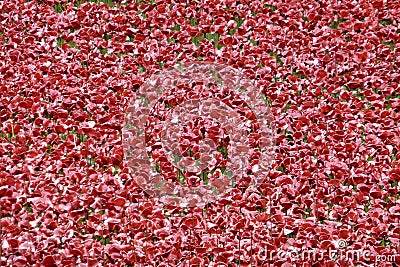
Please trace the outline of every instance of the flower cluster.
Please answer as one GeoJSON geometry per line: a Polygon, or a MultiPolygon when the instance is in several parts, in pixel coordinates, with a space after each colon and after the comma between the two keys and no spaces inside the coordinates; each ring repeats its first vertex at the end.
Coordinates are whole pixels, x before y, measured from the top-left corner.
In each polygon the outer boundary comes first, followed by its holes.
{"type": "MultiPolygon", "coordinates": [[[[353,266],[362,261],[328,260],[317,262],[263,257],[263,251],[329,250],[337,248],[337,240],[345,240],[348,249],[372,251],[375,256],[394,254],[399,251],[400,219],[399,196],[400,164],[400,82],[399,3],[393,0],[283,1],[214,1],[125,1],[99,0],[79,1],[53,0],[39,1],[9,0],[0,3],[0,265],[5,266],[266,266],[353,266]],[[143,83],[158,70],[191,61],[219,62],[239,70],[254,81],[270,107],[276,126],[275,158],[265,181],[257,188],[231,187],[221,199],[202,208],[183,208],[167,205],[149,197],[132,177],[124,159],[122,129],[128,105],[143,83]]],[[[199,134],[195,124],[185,129],[194,135],[199,134]]]]}

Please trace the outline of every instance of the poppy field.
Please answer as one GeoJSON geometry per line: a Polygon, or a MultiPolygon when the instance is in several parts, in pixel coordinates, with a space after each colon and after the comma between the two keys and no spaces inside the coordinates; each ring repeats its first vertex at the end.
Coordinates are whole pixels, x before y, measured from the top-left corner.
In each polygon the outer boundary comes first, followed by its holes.
{"type": "MultiPolygon", "coordinates": [[[[400,26],[400,4],[396,0],[260,1],[240,0],[182,1],[42,0],[8,0],[0,3],[0,266],[329,266],[397,266],[400,261],[400,26]],[[223,64],[239,71],[254,83],[269,110],[274,126],[273,159],[261,184],[249,188],[244,180],[228,187],[217,199],[201,206],[185,207],[162,202],[145,192],[127,164],[123,141],[123,134],[129,107],[145,82],[158,72],[188,62],[209,62],[223,64]],[[349,256],[345,252],[360,252],[359,257],[349,256]]],[[[194,118],[183,130],[188,137],[185,141],[186,156],[198,158],[199,152],[187,148],[202,138],[209,137],[219,144],[207,172],[202,172],[198,179],[167,164],[167,157],[154,152],[150,155],[158,160],[153,167],[166,178],[173,178],[178,186],[212,182],[215,176],[226,174],[230,155],[226,149],[229,142],[218,124],[194,118]]],[[[245,103],[232,95],[212,88],[204,94],[215,94],[233,104],[247,120],[253,118],[245,103]]],[[[249,138],[255,152],[249,155],[250,161],[257,162],[257,127],[249,122],[249,138]]],[[[160,108],[172,110],[180,105],[179,92],[174,95],[167,95],[160,108]]],[[[145,136],[149,146],[156,147],[158,135],[150,123],[145,136]]],[[[152,122],[165,115],[153,115],[152,122]]],[[[191,98],[191,86],[185,88],[191,98]]]]}

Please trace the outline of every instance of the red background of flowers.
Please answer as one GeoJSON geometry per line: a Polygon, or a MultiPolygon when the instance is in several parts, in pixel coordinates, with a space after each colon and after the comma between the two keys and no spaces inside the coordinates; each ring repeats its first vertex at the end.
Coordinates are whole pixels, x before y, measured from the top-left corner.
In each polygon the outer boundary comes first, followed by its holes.
{"type": "MultiPolygon", "coordinates": [[[[399,253],[399,159],[400,57],[399,28],[400,6],[397,1],[208,1],[183,3],[159,0],[147,3],[36,1],[1,1],[0,6],[0,68],[1,72],[0,95],[0,261],[3,266],[52,265],[181,266],[265,266],[269,263],[281,266],[354,266],[354,262],[324,260],[313,265],[309,261],[263,260],[261,251],[291,248],[327,250],[342,238],[351,248],[368,250],[380,255],[399,253]],[[124,164],[121,137],[125,109],[136,90],[154,71],[182,62],[195,60],[220,62],[239,69],[256,82],[261,91],[268,97],[277,126],[276,156],[267,182],[260,187],[261,194],[233,189],[225,198],[202,209],[185,210],[169,207],[147,198],[135,183],[124,164]]],[[[393,266],[388,261],[381,266],[393,266]]]]}

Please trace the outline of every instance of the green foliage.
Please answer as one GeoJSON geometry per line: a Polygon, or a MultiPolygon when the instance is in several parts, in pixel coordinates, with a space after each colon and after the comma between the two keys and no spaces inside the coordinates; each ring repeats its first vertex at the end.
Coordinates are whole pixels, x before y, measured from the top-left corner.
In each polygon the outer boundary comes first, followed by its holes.
{"type": "Polygon", "coordinates": [[[111,241],[109,237],[95,235],[93,238],[93,239],[98,241],[103,245],[110,244],[111,241]]]}
{"type": "Polygon", "coordinates": [[[208,185],[209,181],[208,177],[208,173],[204,171],[202,172],[201,173],[201,177],[203,181],[204,185],[208,185]]]}
{"type": "MultiPolygon", "coordinates": [[[[175,43],[178,41],[176,39],[172,37],[173,38],[167,38],[167,42],[170,43],[175,43]]],[[[192,41],[193,43],[193,39],[192,37],[192,41]]]]}
{"type": "Polygon", "coordinates": [[[31,213],[33,213],[33,209],[31,205],[27,204],[26,204],[24,206],[23,204],[23,208],[28,212],[31,213]]]}
{"type": "Polygon", "coordinates": [[[293,132],[289,131],[288,131],[285,129],[283,133],[285,135],[293,135],[293,132]]]}
{"type": "Polygon", "coordinates": [[[183,185],[184,185],[186,179],[183,174],[181,170],[179,168],[178,171],[177,178],[179,183],[183,185]]]}
{"type": "Polygon", "coordinates": [[[379,23],[380,24],[383,26],[385,26],[385,27],[389,25],[393,24],[393,20],[380,20],[379,23]]]}
{"type": "Polygon", "coordinates": [[[143,66],[139,65],[139,75],[143,74],[146,70],[143,66]]]}
{"type": "MultiPolygon", "coordinates": [[[[89,138],[90,137],[84,134],[80,134],[73,130],[69,131],[69,134],[74,135],[76,135],[77,136],[81,143],[87,141],[89,138]]],[[[61,134],[60,137],[64,140],[66,140],[66,135],[61,134]]]]}
{"type": "Polygon", "coordinates": [[[216,33],[206,33],[205,38],[208,40],[213,40],[214,42],[214,44],[217,48],[218,49],[222,48],[222,44],[221,46],[219,43],[220,34],[216,33]]]}
{"type": "Polygon", "coordinates": [[[10,134],[7,134],[7,141],[11,143],[13,139],[17,138],[16,137],[16,135],[12,133],[8,133],[10,134]]]}
{"type": "Polygon", "coordinates": [[[76,44],[75,42],[71,41],[67,43],[69,44],[71,48],[75,48],[79,50],[80,49],[76,44]]]}
{"type": "Polygon", "coordinates": [[[336,93],[332,93],[331,96],[331,97],[335,98],[339,98],[340,94],[340,92],[336,93]]]}
{"type": "Polygon", "coordinates": [[[284,112],[286,113],[288,109],[293,105],[289,103],[287,103],[283,111],[284,112]]]}
{"type": "Polygon", "coordinates": [[[180,25],[176,24],[174,27],[170,28],[171,31],[180,31],[180,25]]]}
{"type": "Polygon", "coordinates": [[[101,54],[106,55],[108,51],[107,48],[100,48],[99,50],[101,54]]]}
{"type": "Polygon", "coordinates": [[[227,151],[227,147],[225,146],[219,146],[217,149],[217,151],[221,153],[222,154],[224,159],[227,159],[228,155],[227,151]]]}
{"type": "Polygon", "coordinates": [[[332,24],[329,26],[333,29],[338,29],[339,24],[346,21],[346,19],[340,18],[339,17],[338,21],[334,21],[330,23],[332,24]]]}
{"type": "Polygon", "coordinates": [[[189,18],[190,22],[190,25],[196,27],[198,27],[197,22],[197,18],[189,18]]]}
{"type": "Polygon", "coordinates": [[[95,158],[88,157],[87,160],[90,166],[92,166],[94,169],[95,165],[95,158]]]}
{"type": "Polygon", "coordinates": [[[371,201],[369,200],[365,206],[365,207],[364,211],[367,212],[370,210],[370,206],[372,205],[371,201]]]}
{"type": "Polygon", "coordinates": [[[251,39],[249,40],[253,46],[258,46],[258,41],[255,41],[251,39]]]}
{"type": "Polygon", "coordinates": [[[236,25],[233,29],[229,30],[228,34],[230,35],[234,35],[238,28],[241,27],[244,21],[245,20],[241,18],[237,15],[236,14],[234,19],[236,23],[236,25]]]}
{"type": "Polygon", "coordinates": [[[391,156],[391,163],[395,160],[397,155],[397,151],[394,151],[392,155],[391,156]]]}
{"type": "Polygon", "coordinates": [[[308,143],[308,138],[307,140],[308,135],[309,134],[305,133],[302,135],[304,136],[303,141],[304,143],[308,143]]]}
{"type": "Polygon", "coordinates": [[[277,65],[284,66],[283,61],[282,61],[280,56],[275,53],[271,52],[268,53],[268,54],[273,57],[275,58],[276,62],[277,65]]]}
{"type": "Polygon", "coordinates": [[[386,247],[392,245],[392,244],[389,240],[388,242],[388,238],[385,236],[384,236],[381,241],[380,244],[381,246],[386,247]]]}
{"type": "Polygon", "coordinates": [[[63,11],[63,7],[62,9],[63,3],[62,5],[61,3],[56,5],[55,4],[54,9],[56,13],[62,13],[63,11]]]}
{"type": "Polygon", "coordinates": [[[305,219],[311,216],[312,209],[310,208],[306,208],[305,211],[307,213],[303,214],[303,219],[305,219]]]}
{"type": "MultiPolygon", "coordinates": [[[[147,15],[140,10],[137,10],[137,13],[142,16],[143,19],[146,19],[147,17],[147,15]]],[[[149,30],[150,31],[151,31],[150,27],[149,30]]]]}
{"type": "Polygon", "coordinates": [[[66,41],[66,40],[60,37],[58,38],[57,39],[57,47],[60,48],[61,46],[62,45],[67,42],[66,41]]]}
{"type": "Polygon", "coordinates": [[[10,213],[5,213],[7,214],[2,214],[0,217],[1,218],[12,217],[12,214],[10,213]]]}
{"type": "Polygon", "coordinates": [[[263,96],[261,96],[264,101],[265,101],[267,105],[271,105],[272,104],[272,100],[269,98],[264,94],[261,95],[263,96]]]}
{"type": "Polygon", "coordinates": [[[105,34],[103,38],[103,39],[107,41],[113,38],[113,36],[108,34],[105,34]]]}
{"type": "Polygon", "coordinates": [[[149,2],[141,1],[140,0],[136,2],[138,3],[136,4],[141,5],[151,5],[156,4],[156,1],[155,0],[147,1],[149,2]]]}
{"type": "Polygon", "coordinates": [[[296,77],[299,77],[300,79],[304,79],[308,77],[306,76],[296,72],[293,72],[292,75],[296,77]]]}
{"type": "Polygon", "coordinates": [[[162,188],[164,184],[163,181],[159,182],[161,183],[155,184],[155,188],[157,189],[161,189],[162,188]]]}
{"type": "Polygon", "coordinates": [[[74,3],[74,7],[80,8],[78,7],[84,3],[86,2],[82,1],[77,1],[74,3]]]}
{"type": "Polygon", "coordinates": [[[112,0],[88,0],[88,2],[97,3],[104,3],[110,6],[110,7],[114,7],[114,4],[112,0]]]}
{"type": "Polygon", "coordinates": [[[302,19],[306,22],[309,22],[307,15],[306,17],[303,11],[302,15],[302,19]]]}
{"type": "Polygon", "coordinates": [[[119,167],[117,166],[112,166],[112,175],[114,176],[118,173],[119,167]]]}
{"type": "Polygon", "coordinates": [[[162,62],[156,62],[156,66],[157,65],[161,68],[159,69],[163,68],[164,64],[165,66],[165,62],[161,61],[162,62]]]}
{"type": "Polygon", "coordinates": [[[205,38],[203,33],[202,35],[201,35],[197,37],[192,37],[192,42],[197,46],[199,46],[199,43],[205,38]]]}
{"type": "Polygon", "coordinates": [[[392,42],[383,42],[383,44],[388,46],[391,48],[389,49],[393,51],[395,48],[395,44],[392,42]]]}
{"type": "Polygon", "coordinates": [[[270,9],[272,11],[276,11],[277,9],[277,7],[273,5],[264,4],[264,6],[262,7],[270,9]]]}
{"type": "Polygon", "coordinates": [[[277,170],[284,173],[286,172],[285,168],[282,166],[280,166],[277,170]]]}

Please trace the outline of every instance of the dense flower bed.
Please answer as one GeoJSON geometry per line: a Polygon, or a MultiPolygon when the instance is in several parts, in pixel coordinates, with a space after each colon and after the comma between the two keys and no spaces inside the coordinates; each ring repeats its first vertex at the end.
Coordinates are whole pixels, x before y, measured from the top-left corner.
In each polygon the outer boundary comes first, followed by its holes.
{"type": "MultiPolygon", "coordinates": [[[[267,252],[316,250],[323,251],[334,248],[370,251],[374,255],[367,264],[371,267],[377,256],[399,254],[400,218],[399,192],[400,168],[400,114],[400,56],[399,29],[400,5],[395,0],[341,1],[188,1],[114,2],[110,1],[24,1],[8,0],[0,3],[0,257],[1,266],[52,265],[107,266],[265,266],[272,263],[276,266],[354,266],[358,260],[326,259],[313,264],[309,259],[271,259],[267,252]],[[178,63],[196,60],[221,62],[238,69],[255,81],[269,103],[276,122],[276,156],[266,182],[256,190],[231,189],[224,197],[204,208],[184,209],[166,206],[146,196],[131,177],[123,159],[121,135],[125,109],[137,89],[155,71],[178,63]],[[337,244],[339,240],[346,242],[346,247],[337,244]]],[[[380,266],[393,266],[387,261],[380,266]]]]}

